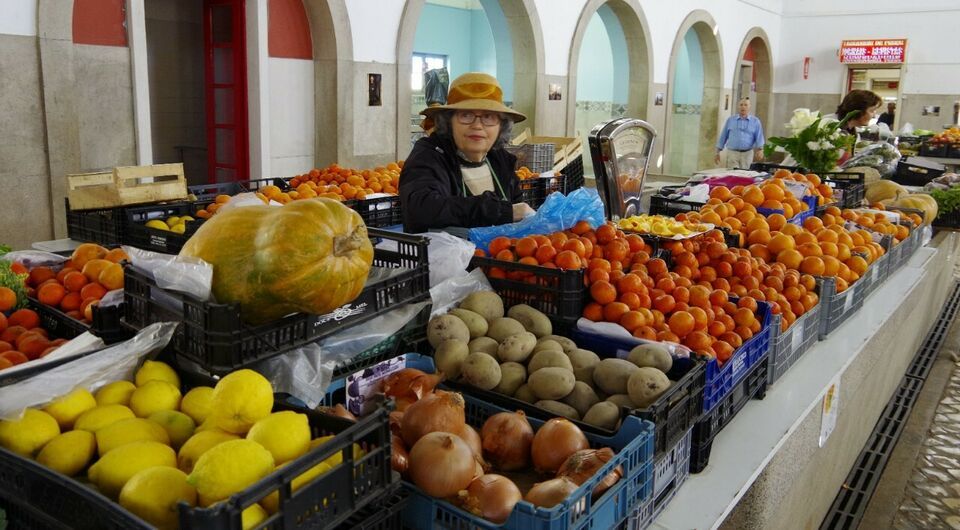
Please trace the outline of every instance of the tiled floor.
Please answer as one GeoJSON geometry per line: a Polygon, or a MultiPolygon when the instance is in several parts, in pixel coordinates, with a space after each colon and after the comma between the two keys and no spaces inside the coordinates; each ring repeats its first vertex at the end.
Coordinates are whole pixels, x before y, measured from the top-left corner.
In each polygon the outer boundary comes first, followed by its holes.
{"type": "Polygon", "coordinates": [[[960,368],[960,363],[957,363],[948,385],[938,406],[933,422],[921,449],[916,465],[904,492],[904,496],[894,520],[894,528],[898,530],[946,528],[960,530],[960,368]]]}

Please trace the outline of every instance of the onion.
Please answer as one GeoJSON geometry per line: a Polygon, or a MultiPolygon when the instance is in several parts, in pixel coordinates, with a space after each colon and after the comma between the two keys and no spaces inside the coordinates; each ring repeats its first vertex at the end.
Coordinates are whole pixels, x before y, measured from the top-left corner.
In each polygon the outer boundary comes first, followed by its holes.
{"type": "Polygon", "coordinates": [[[545,508],[551,508],[562,502],[572,494],[579,486],[567,477],[559,477],[544,482],[535,484],[527,493],[525,500],[537,506],[545,508]]]}
{"type": "Polygon", "coordinates": [[[417,369],[411,368],[405,368],[388,376],[382,383],[382,390],[386,396],[395,398],[398,411],[402,411],[421,398],[427,393],[431,392],[442,379],[442,374],[427,374],[417,369]]]}
{"type": "Polygon", "coordinates": [[[478,466],[468,445],[457,436],[446,432],[434,432],[424,435],[413,447],[409,454],[408,477],[427,494],[441,499],[458,495],[459,491],[465,489],[478,476],[482,475],[482,471],[478,474],[478,466]]]}
{"type": "MultiPolygon", "coordinates": [[[[608,447],[597,450],[589,449],[577,451],[566,460],[559,469],[557,476],[569,478],[578,485],[582,485],[595,475],[602,467],[614,457],[614,451],[608,447]]],[[[597,485],[592,492],[593,497],[597,498],[622,478],[622,467],[618,466],[604,477],[597,485]]]]}
{"type": "Polygon", "coordinates": [[[464,399],[459,393],[442,391],[436,391],[427,395],[412,405],[405,411],[401,428],[401,434],[406,446],[411,447],[424,435],[433,432],[460,433],[465,423],[464,399]]]}
{"type": "Polygon", "coordinates": [[[392,469],[402,474],[402,475],[406,473],[409,465],[409,455],[405,446],[402,440],[403,439],[393,433],[391,436],[391,465],[392,469]]]}
{"type": "Polygon", "coordinates": [[[522,499],[522,494],[514,482],[504,476],[493,474],[486,474],[472,481],[467,489],[459,492],[459,502],[464,509],[472,513],[497,524],[502,524],[508,519],[516,503],[522,499]]]}
{"type": "Polygon", "coordinates": [[[400,411],[392,411],[389,415],[389,424],[391,433],[399,436],[401,433],[401,428],[404,416],[404,412],[400,411]]]}
{"type": "Polygon", "coordinates": [[[349,411],[341,404],[338,404],[333,407],[319,407],[318,410],[322,413],[333,416],[341,417],[353,421],[357,421],[357,417],[349,411]]]}
{"type": "Polygon", "coordinates": [[[490,469],[489,464],[484,460],[483,455],[482,442],[480,436],[474,428],[468,424],[464,424],[462,429],[458,432],[453,432],[470,446],[475,458],[485,472],[490,469]]]}
{"type": "Polygon", "coordinates": [[[561,418],[555,418],[546,422],[536,433],[532,443],[531,452],[534,468],[541,473],[555,473],[569,456],[580,450],[589,448],[587,440],[582,431],[574,424],[568,420],[561,418]]]}
{"type": "Polygon", "coordinates": [[[489,417],[481,429],[482,446],[484,454],[497,469],[509,471],[525,468],[529,466],[531,445],[534,437],[533,431],[522,410],[515,413],[502,412],[489,417]]]}

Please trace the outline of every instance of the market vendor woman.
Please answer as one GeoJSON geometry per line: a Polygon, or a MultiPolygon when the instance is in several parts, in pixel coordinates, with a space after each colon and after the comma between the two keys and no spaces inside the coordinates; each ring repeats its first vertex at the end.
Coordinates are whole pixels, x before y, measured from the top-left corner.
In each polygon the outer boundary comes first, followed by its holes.
{"type": "Polygon", "coordinates": [[[402,169],[399,186],[405,232],[416,233],[453,227],[467,228],[503,224],[519,220],[534,212],[526,203],[513,204],[520,198],[519,181],[515,173],[516,158],[503,148],[509,137],[513,123],[523,121],[527,117],[502,104],[502,89],[494,77],[481,73],[468,73],[460,76],[451,83],[446,105],[427,108],[421,113],[434,123],[431,135],[418,140],[402,169]]]}

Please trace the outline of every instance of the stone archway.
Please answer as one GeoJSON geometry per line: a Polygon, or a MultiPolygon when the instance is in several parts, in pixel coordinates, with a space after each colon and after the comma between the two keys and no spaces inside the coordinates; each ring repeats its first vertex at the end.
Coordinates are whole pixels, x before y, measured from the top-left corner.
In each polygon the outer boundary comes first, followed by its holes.
{"type": "MultiPolygon", "coordinates": [[[[535,131],[544,117],[538,116],[540,94],[545,93],[543,40],[541,25],[534,0],[496,0],[504,15],[511,36],[514,74],[513,85],[513,107],[527,116],[527,121],[520,125],[520,129],[528,127],[535,131]]],[[[425,0],[406,0],[398,33],[397,50],[397,136],[396,152],[398,159],[405,159],[410,150],[410,113],[411,89],[408,76],[412,66],[411,59],[416,32],[425,0]]]]}
{"type": "Polygon", "coordinates": [[[352,82],[352,70],[353,50],[351,30],[345,0],[303,0],[311,28],[315,77],[314,94],[316,127],[315,160],[317,167],[348,159],[352,156],[353,128],[353,102],[349,88],[352,82]]]}
{"type": "Polygon", "coordinates": [[[756,100],[752,102],[753,112],[760,120],[764,127],[765,132],[773,126],[769,121],[772,116],[772,90],[773,82],[772,53],[769,39],[766,33],[762,28],[754,27],[746,35],[742,43],[738,54],[733,77],[733,98],[736,98],[737,86],[741,83],[739,63],[748,54],[748,50],[752,50],[754,75],[756,82],[755,92],[756,100]]]}
{"type": "Polygon", "coordinates": [[[686,157],[696,156],[696,169],[714,167],[715,144],[720,126],[720,112],[723,93],[722,47],[716,22],[710,14],[703,10],[695,10],[688,15],[678,30],[672,49],[668,77],[668,86],[666,104],[666,120],[664,136],[664,174],[676,175],[675,161],[679,156],[686,157]],[[687,34],[691,29],[694,33],[702,55],[703,73],[703,88],[699,112],[700,122],[695,138],[684,136],[674,123],[676,87],[675,79],[679,54],[687,34]],[[692,150],[689,145],[693,142],[697,142],[692,150]]]}
{"type": "Polygon", "coordinates": [[[627,98],[627,116],[646,119],[649,104],[650,73],[652,69],[652,59],[650,36],[646,19],[638,0],[589,0],[582,11],[574,33],[568,66],[567,109],[566,129],[568,136],[575,133],[577,75],[580,53],[584,35],[592,18],[600,7],[606,5],[611,9],[622,27],[626,42],[629,67],[627,98]]]}

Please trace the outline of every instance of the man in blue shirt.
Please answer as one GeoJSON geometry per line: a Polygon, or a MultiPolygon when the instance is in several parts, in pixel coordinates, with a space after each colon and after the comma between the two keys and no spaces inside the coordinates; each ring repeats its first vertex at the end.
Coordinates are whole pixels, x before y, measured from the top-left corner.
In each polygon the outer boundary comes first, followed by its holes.
{"type": "Polygon", "coordinates": [[[745,98],[738,102],[738,114],[732,116],[727,119],[722,129],[716,146],[717,152],[715,160],[718,165],[721,161],[721,153],[725,151],[724,167],[733,168],[749,169],[754,160],[755,154],[757,160],[762,160],[762,148],[765,142],[761,123],[757,117],[750,114],[750,100],[745,98]]]}

